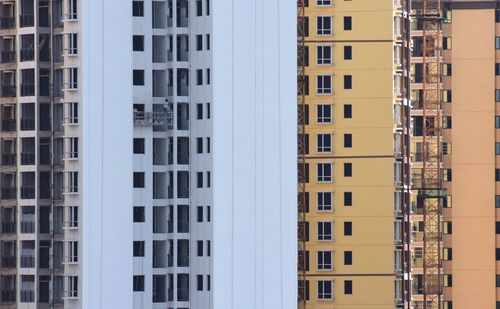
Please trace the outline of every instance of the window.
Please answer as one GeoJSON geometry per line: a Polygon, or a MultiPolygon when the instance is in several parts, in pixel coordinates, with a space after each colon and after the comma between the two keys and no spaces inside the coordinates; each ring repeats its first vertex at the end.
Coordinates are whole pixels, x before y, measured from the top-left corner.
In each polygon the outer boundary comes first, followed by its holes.
{"type": "Polygon", "coordinates": [[[142,1],[133,1],[132,5],[133,7],[133,16],[136,17],[140,17],[144,16],[144,2],[142,1]]]}
{"type": "Polygon", "coordinates": [[[318,182],[325,182],[332,181],[332,164],[330,163],[318,163],[317,166],[317,176],[318,182]]]}
{"type": "Polygon", "coordinates": [[[349,295],[353,294],[353,284],[352,280],[345,280],[344,283],[344,294],[349,295]]]}
{"type": "Polygon", "coordinates": [[[496,275],[496,287],[500,287],[500,275],[496,275]]]}
{"type": "Polygon", "coordinates": [[[209,16],[210,14],[210,0],[206,0],[206,15],[209,16]]]}
{"type": "Polygon", "coordinates": [[[332,47],[330,46],[317,46],[317,64],[331,64],[332,62],[332,47]]]}
{"type": "Polygon", "coordinates": [[[200,154],[203,152],[203,138],[199,137],[197,138],[196,139],[197,143],[195,144],[197,144],[196,149],[197,153],[200,154]]]}
{"type": "Polygon", "coordinates": [[[326,104],[319,104],[321,105],[317,105],[317,122],[320,123],[331,123],[332,121],[332,105],[326,104]]]}
{"type": "Polygon", "coordinates": [[[197,291],[202,291],[203,289],[203,275],[197,275],[197,291]]]}
{"type": "Polygon", "coordinates": [[[345,119],[349,119],[352,118],[352,105],[350,104],[344,104],[344,117],[345,119]]]}
{"type": "Polygon", "coordinates": [[[344,29],[345,31],[349,31],[352,30],[352,17],[350,16],[344,16],[344,29]]]}
{"type": "Polygon", "coordinates": [[[66,257],[68,262],[71,263],[78,263],[78,241],[69,241],[68,240],[66,249],[67,251],[67,255],[66,257]]]}
{"type": "Polygon", "coordinates": [[[344,46],[344,60],[352,60],[352,46],[344,46]]]}
{"type": "Polygon", "coordinates": [[[143,241],[134,241],[133,244],[133,256],[136,257],[144,257],[145,247],[145,242],[143,241]]]}
{"type": "Polygon", "coordinates": [[[500,195],[495,195],[495,208],[500,208],[500,195]]]}
{"type": "Polygon", "coordinates": [[[77,20],[78,11],[77,10],[77,0],[68,0],[68,10],[67,19],[70,20],[77,20]]]}
{"type": "Polygon", "coordinates": [[[210,85],[211,81],[211,73],[210,68],[207,68],[206,71],[206,81],[207,85],[210,85]]]}
{"type": "Polygon", "coordinates": [[[496,63],[495,66],[495,75],[498,76],[500,75],[500,63],[496,63]]]}
{"type": "Polygon", "coordinates": [[[352,75],[344,75],[344,89],[352,89],[352,75]]]}
{"type": "Polygon", "coordinates": [[[207,148],[206,152],[209,153],[211,152],[211,148],[210,137],[207,137],[206,140],[206,148],[207,148]]]}
{"type": "Polygon", "coordinates": [[[352,192],[344,192],[344,206],[352,206],[352,192]]]}
{"type": "Polygon", "coordinates": [[[450,116],[443,116],[443,127],[444,129],[448,129],[452,128],[452,117],[450,116]]]}
{"type": "Polygon", "coordinates": [[[211,186],[211,172],[207,171],[209,172],[206,172],[206,178],[207,188],[210,188],[211,186]]]}
{"type": "Polygon", "coordinates": [[[200,0],[196,0],[196,16],[201,16],[203,15],[202,10],[202,1],[200,0]]]}
{"type": "Polygon", "coordinates": [[[352,265],[352,251],[344,251],[344,265],[352,265]]]}
{"type": "Polygon", "coordinates": [[[211,289],[211,276],[209,275],[207,275],[206,280],[207,278],[206,282],[207,286],[207,291],[210,291],[211,289]]]}
{"type": "Polygon", "coordinates": [[[496,252],[495,253],[497,262],[499,259],[500,261],[500,248],[496,248],[496,252]]]}
{"type": "Polygon", "coordinates": [[[145,152],[145,139],[143,138],[134,138],[133,141],[133,153],[136,154],[144,154],[145,152]]]}
{"type": "Polygon", "coordinates": [[[203,241],[199,241],[201,240],[197,241],[197,255],[198,257],[202,257],[203,255],[203,241]]]}
{"type": "Polygon", "coordinates": [[[144,36],[140,35],[134,35],[133,38],[133,51],[144,51],[144,36]]]}
{"type": "Polygon", "coordinates": [[[318,225],[318,240],[331,240],[333,239],[332,234],[332,222],[318,222],[317,227],[318,225]]]}
{"type": "Polygon", "coordinates": [[[332,76],[330,75],[318,75],[317,78],[317,94],[331,94],[332,92],[332,76]]]}
{"type": "Polygon", "coordinates": [[[500,37],[498,36],[496,37],[495,38],[495,47],[496,49],[500,49],[500,37]]]}
{"type": "Polygon", "coordinates": [[[78,206],[68,206],[67,209],[67,227],[73,228],[77,228],[78,226],[79,219],[78,210],[78,206]]]}
{"type": "Polygon", "coordinates": [[[210,103],[206,103],[206,118],[209,119],[210,119],[211,115],[210,103]]]}
{"type": "Polygon", "coordinates": [[[206,34],[206,49],[209,50],[210,50],[210,34],[206,34]]]}
{"type": "Polygon", "coordinates": [[[136,188],[144,188],[145,186],[145,173],[143,172],[134,172],[133,175],[133,187],[136,188]]]}
{"type": "Polygon", "coordinates": [[[495,230],[496,234],[500,234],[500,222],[496,221],[498,222],[495,222],[495,230]]]}
{"type": "Polygon", "coordinates": [[[344,177],[352,177],[352,163],[344,163],[344,177]]]}
{"type": "Polygon", "coordinates": [[[352,222],[344,222],[344,236],[352,236],[352,222]]]}
{"type": "Polygon", "coordinates": [[[203,206],[197,206],[197,222],[203,222],[203,206]]]}
{"type": "Polygon", "coordinates": [[[347,148],[352,148],[352,134],[344,134],[344,147],[347,148]]]}
{"type": "Polygon", "coordinates": [[[444,222],[443,223],[443,233],[446,234],[452,234],[452,222],[446,221],[444,222]]]}
{"type": "Polygon", "coordinates": [[[495,153],[496,155],[500,155],[500,143],[498,142],[496,142],[495,145],[495,153]]]}
{"type": "Polygon", "coordinates": [[[137,223],[144,222],[145,222],[145,207],[141,206],[134,206],[133,209],[133,222],[137,223]]]}
{"type": "Polygon", "coordinates": [[[67,279],[67,297],[78,297],[78,276],[68,276],[67,279]]]}
{"type": "Polygon", "coordinates": [[[498,128],[496,129],[500,128],[500,116],[495,116],[495,128],[498,128]]]}
{"type": "Polygon", "coordinates": [[[332,135],[330,134],[318,134],[317,137],[317,151],[321,153],[326,152],[331,152],[332,150],[332,135]]]}
{"type": "Polygon", "coordinates": [[[500,22],[500,10],[498,9],[496,9],[495,12],[495,22],[498,23],[500,22]]]}
{"type": "Polygon", "coordinates": [[[211,215],[210,206],[206,206],[206,215],[207,219],[206,217],[207,222],[210,222],[211,220],[211,215]]]}
{"type": "Polygon", "coordinates": [[[317,19],[317,35],[331,35],[332,33],[332,17],[330,16],[318,16],[317,19]]]}
{"type": "Polygon", "coordinates": [[[333,295],[332,294],[332,281],[326,280],[319,280],[318,283],[318,298],[319,300],[332,299],[333,295]]]}
{"type": "Polygon", "coordinates": [[[317,195],[318,200],[317,203],[318,207],[318,211],[331,211],[332,209],[333,192],[318,192],[317,195]]]}
{"type": "Polygon", "coordinates": [[[443,248],[443,260],[447,261],[451,261],[453,256],[452,253],[452,248],[443,248]]]}
{"type": "Polygon", "coordinates": [[[199,103],[197,104],[196,105],[196,119],[200,120],[203,119],[203,104],[199,103]]]}
{"type": "Polygon", "coordinates": [[[136,292],[140,292],[144,291],[144,276],[142,275],[134,275],[133,278],[133,291],[136,292]]]}
{"type": "Polygon", "coordinates": [[[66,104],[67,107],[66,112],[65,122],[71,124],[77,124],[78,122],[78,103],[74,102],[71,102],[66,104]]]}
{"type": "Polygon", "coordinates": [[[202,188],[203,186],[203,172],[197,172],[197,188],[202,188]]]}
{"type": "Polygon", "coordinates": [[[207,245],[206,243],[207,247],[207,256],[210,257],[211,255],[211,241],[209,240],[207,240],[207,245]]]}
{"type": "Polygon", "coordinates": [[[68,68],[67,75],[68,73],[68,81],[67,86],[68,84],[68,89],[73,90],[77,90],[78,88],[78,68],[68,68]]]}
{"type": "Polygon", "coordinates": [[[197,71],[196,69],[197,85],[202,85],[203,83],[203,70],[199,69],[197,71]]]}
{"type": "Polygon", "coordinates": [[[332,0],[317,0],[317,5],[320,6],[327,6],[332,4],[332,0]]]}
{"type": "Polygon", "coordinates": [[[133,70],[133,85],[139,86],[143,86],[144,84],[144,70],[133,70]]]}
{"type": "Polygon", "coordinates": [[[196,49],[197,51],[201,51],[203,48],[203,36],[201,35],[196,35],[196,49]]]}
{"type": "Polygon", "coordinates": [[[67,35],[68,45],[68,55],[77,55],[78,53],[78,34],[76,33],[70,33],[67,35]]]}
{"type": "Polygon", "coordinates": [[[500,169],[495,169],[495,181],[500,181],[500,169]]]}
{"type": "Polygon", "coordinates": [[[332,268],[332,252],[330,251],[318,251],[317,254],[317,264],[318,270],[331,270],[332,268]]]}

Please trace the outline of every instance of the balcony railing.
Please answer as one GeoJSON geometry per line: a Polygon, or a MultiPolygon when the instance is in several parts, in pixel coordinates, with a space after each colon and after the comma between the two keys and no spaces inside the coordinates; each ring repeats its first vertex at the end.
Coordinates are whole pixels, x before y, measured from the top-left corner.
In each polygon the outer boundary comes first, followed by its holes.
{"type": "Polygon", "coordinates": [[[5,234],[15,234],[16,232],[16,222],[10,221],[6,221],[2,222],[2,233],[5,234]]]}
{"type": "Polygon", "coordinates": [[[2,88],[2,97],[16,97],[16,86],[14,85],[3,85],[2,88]]]}
{"type": "Polygon", "coordinates": [[[21,268],[31,268],[35,267],[35,257],[32,255],[22,255],[21,258],[21,268]]]}
{"type": "Polygon", "coordinates": [[[24,165],[31,165],[35,164],[35,153],[27,152],[22,152],[21,155],[21,164],[24,165]]]}
{"type": "Polygon", "coordinates": [[[22,117],[21,120],[21,130],[34,130],[35,128],[35,119],[33,118],[22,117]]]}
{"type": "Polygon", "coordinates": [[[21,221],[21,233],[35,233],[35,222],[31,221],[21,221]]]}
{"type": "Polygon", "coordinates": [[[0,17],[0,28],[3,29],[11,29],[15,27],[15,18],[11,16],[3,16],[5,17],[0,17]]]}
{"type": "Polygon", "coordinates": [[[6,50],[1,52],[1,57],[2,63],[12,63],[16,61],[16,56],[15,51],[8,51],[6,50]]]}
{"type": "Polygon", "coordinates": [[[10,153],[5,153],[7,154],[2,154],[2,165],[5,166],[12,166],[16,164],[16,154],[10,153]]]}
{"type": "Polygon", "coordinates": [[[15,199],[16,197],[16,188],[14,187],[3,187],[2,190],[2,199],[15,199]]]}
{"type": "Polygon", "coordinates": [[[11,255],[4,255],[6,256],[2,256],[2,268],[15,268],[16,266],[16,257],[11,255]]]}
{"type": "Polygon", "coordinates": [[[15,131],[16,129],[16,119],[14,118],[5,118],[7,119],[2,119],[2,130],[5,131],[15,131]]]}
{"type": "Polygon", "coordinates": [[[15,290],[2,290],[1,296],[2,300],[2,302],[15,302],[16,298],[16,294],[15,290]]]}
{"type": "Polygon", "coordinates": [[[168,129],[172,129],[173,127],[172,113],[170,111],[160,112],[150,112],[134,111],[133,114],[134,124],[139,125],[167,125],[168,129]]]}
{"type": "Polygon", "coordinates": [[[35,197],[35,187],[33,186],[22,186],[21,189],[21,198],[24,199],[34,199],[35,197]]]}
{"type": "Polygon", "coordinates": [[[24,303],[30,303],[34,302],[35,298],[35,292],[32,290],[21,290],[20,295],[21,293],[21,302],[24,303]]]}
{"type": "Polygon", "coordinates": [[[31,83],[22,83],[21,86],[21,96],[34,96],[35,94],[35,85],[31,83]]]}

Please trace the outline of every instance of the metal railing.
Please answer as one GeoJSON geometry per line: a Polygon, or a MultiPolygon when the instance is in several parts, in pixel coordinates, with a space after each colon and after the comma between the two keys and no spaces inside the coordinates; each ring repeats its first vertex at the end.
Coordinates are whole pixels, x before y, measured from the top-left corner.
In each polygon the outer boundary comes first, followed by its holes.
{"type": "Polygon", "coordinates": [[[33,186],[22,186],[21,189],[21,198],[24,199],[34,199],[35,197],[35,187],[33,186]]]}
{"type": "Polygon", "coordinates": [[[3,222],[2,223],[2,234],[15,234],[16,232],[16,222],[12,221],[5,221],[3,222]]]}
{"type": "Polygon", "coordinates": [[[15,51],[6,50],[1,52],[1,57],[2,63],[12,63],[16,61],[16,55],[15,51]]]}
{"type": "Polygon", "coordinates": [[[2,154],[2,165],[5,166],[12,166],[16,164],[16,154],[14,153],[5,153],[7,154],[2,154]]]}
{"type": "Polygon", "coordinates": [[[35,233],[35,222],[33,221],[21,221],[21,233],[35,233]]]}
{"type": "Polygon", "coordinates": [[[22,255],[20,259],[21,261],[21,268],[31,268],[35,267],[35,259],[34,255],[22,255]]]}
{"type": "Polygon", "coordinates": [[[2,199],[15,199],[17,191],[16,192],[16,187],[3,187],[2,190],[2,199]]]}
{"type": "Polygon", "coordinates": [[[170,111],[158,112],[150,112],[138,111],[134,111],[133,114],[134,124],[139,125],[167,125],[168,129],[172,129],[173,127],[172,113],[170,111]]]}
{"type": "Polygon", "coordinates": [[[12,16],[3,16],[5,17],[0,17],[0,28],[3,29],[11,29],[15,28],[15,18],[12,16]]]}
{"type": "Polygon", "coordinates": [[[16,97],[16,86],[14,85],[3,85],[2,88],[2,97],[16,97]]]}

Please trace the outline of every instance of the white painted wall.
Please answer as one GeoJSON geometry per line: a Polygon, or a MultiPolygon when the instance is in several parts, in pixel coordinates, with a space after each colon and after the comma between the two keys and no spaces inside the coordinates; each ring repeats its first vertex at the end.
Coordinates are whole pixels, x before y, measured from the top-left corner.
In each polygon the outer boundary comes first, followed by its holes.
{"type": "Polygon", "coordinates": [[[83,219],[82,223],[83,241],[82,263],[83,271],[83,308],[88,309],[132,308],[132,166],[132,140],[133,132],[132,109],[132,15],[131,1],[115,0],[84,0],[81,14],[83,41],[83,113],[82,118],[83,138],[83,219]]]}
{"type": "Polygon", "coordinates": [[[297,226],[296,185],[296,3],[288,0],[255,0],[251,1],[229,0],[215,0],[213,4],[213,141],[214,215],[213,230],[213,307],[217,309],[296,308],[296,230],[297,226]]]}

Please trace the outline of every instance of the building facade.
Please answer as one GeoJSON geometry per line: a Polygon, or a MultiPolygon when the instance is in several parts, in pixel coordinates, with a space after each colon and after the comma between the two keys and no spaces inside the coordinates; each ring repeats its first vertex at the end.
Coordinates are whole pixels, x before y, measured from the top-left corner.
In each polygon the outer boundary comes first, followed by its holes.
{"type": "Polygon", "coordinates": [[[410,173],[409,146],[409,36],[409,3],[405,1],[343,1],[315,0],[305,2],[305,19],[302,23],[305,36],[305,110],[304,114],[305,128],[305,163],[303,179],[298,180],[305,182],[305,222],[298,222],[305,235],[305,252],[299,252],[299,259],[305,263],[305,283],[300,291],[308,308],[402,308],[409,299],[409,272],[407,260],[409,247],[407,238],[410,173]]]}
{"type": "Polygon", "coordinates": [[[262,0],[232,3],[215,0],[161,0],[157,1],[89,0],[2,0],[0,15],[1,84],[0,103],[1,122],[0,139],[1,230],[0,308],[218,308],[290,308],[296,304],[296,234],[295,129],[296,125],[295,90],[296,7],[287,1],[275,1],[271,6],[262,0]]]}

